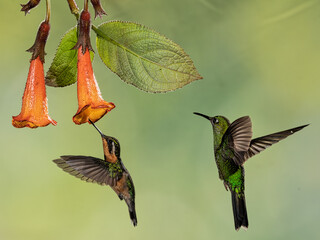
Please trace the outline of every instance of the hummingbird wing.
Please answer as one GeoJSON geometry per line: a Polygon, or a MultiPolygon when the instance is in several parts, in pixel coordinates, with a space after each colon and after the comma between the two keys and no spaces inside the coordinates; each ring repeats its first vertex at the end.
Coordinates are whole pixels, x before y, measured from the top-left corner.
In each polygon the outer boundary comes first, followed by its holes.
{"type": "Polygon", "coordinates": [[[82,180],[89,182],[97,183],[101,185],[108,185],[112,186],[116,185],[117,181],[121,179],[123,170],[119,162],[114,163],[110,163],[101,159],[89,156],[74,156],[71,155],[67,156],[62,156],[58,159],[53,160],[58,166],[66,172],[82,180]],[[114,164],[111,166],[109,165],[114,164]]]}
{"type": "Polygon", "coordinates": [[[304,125],[298,127],[283,131],[275,133],[261,137],[253,139],[250,143],[249,149],[248,150],[244,155],[244,159],[246,160],[251,157],[259,153],[272,145],[293,134],[298,131],[309,125],[304,125]]]}
{"type": "Polygon", "coordinates": [[[223,152],[228,152],[228,150],[232,149],[234,153],[233,161],[238,165],[243,165],[241,164],[245,161],[243,156],[245,151],[246,152],[247,152],[249,148],[251,139],[252,139],[252,124],[251,120],[249,116],[245,116],[236,120],[230,124],[225,133],[223,136],[222,141],[221,143],[223,148],[225,148],[223,152]]]}

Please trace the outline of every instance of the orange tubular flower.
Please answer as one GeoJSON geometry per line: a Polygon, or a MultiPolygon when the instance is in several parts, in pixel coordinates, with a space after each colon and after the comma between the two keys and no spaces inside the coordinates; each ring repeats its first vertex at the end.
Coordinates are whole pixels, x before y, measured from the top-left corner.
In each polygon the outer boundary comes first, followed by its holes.
{"type": "Polygon", "coordinates": [[[43,64],[44,60],[44,46],[49,32],[50,26],[47,22],[43,22],[40,26],[35,43],[28,51],[34,52],[32,56],[26,85],[24,93],[22,100],[22,106],[21,113],[17,116],[12,117],[12,125],[17,128],[29,127],[30,128],[44,127],[51,123],[54,125],[58,124],[48,116],[48,111],[45,84],[43,64]]]}
{"type": "Polygon", "coordinates": [[[102,98],[101,93],[93,72],[91,60],[89,50],[93,50],[90,43],[89,33],[90,29],[90,15],[88,11],[82,11],[80,18],[79,27],[79,35],[77,44],[74,48],[78,49],[78,65],[77,82],[78,104],[79,105],[77,113],[74,115],[73,120],[75,124],[81,124],[89,122],[89,118],[93,122],[97,121],[101,118],[108,112],[112,110],[116,106],[112,103],[107,102],[102,98]]]}
{"type": "Polygon", "coordinates": [[[104,116],[104,115],[116,106],[112,103],[106,102],[101,95],[100,90],[94,75],[91,62],[89,50],[86,50],[85,54],[82,53],[82,49],[81,46],[78,50],[78,68],[77,83],[78,103],[79,107],[77,112],[73,118],[74,123],[79,124],[85,123],[89,121],[89,118],[93,122],[97,121],[104,116]]]}
{"type": "Polygon", "coordinates": [[[43,64],[39,57],[31,61],[30,66],[28,77],[23,97],[22,108],[21,113],[17,116],[13,117],[12,125],[17,128],[27,127],[32,128],[42,127],[46,126],[51,123],[55,126],[57,123],[49,117],[48,113],[46,91],[45,86],[43,64]]]}

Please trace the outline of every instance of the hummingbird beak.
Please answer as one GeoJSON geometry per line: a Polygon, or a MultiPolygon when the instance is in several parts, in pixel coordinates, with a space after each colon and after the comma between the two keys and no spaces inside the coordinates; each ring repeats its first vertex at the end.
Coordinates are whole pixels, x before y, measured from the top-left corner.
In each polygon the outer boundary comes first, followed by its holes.
{"type": "Polygon", "coordinates": [[[102,137],[105,135],[97,128],[97,127],[89,118],[89,122],[95,127],[102,137]]]}
{"type": "Polygon", "coordinates": [[[198,115],[203,117],[209,120],[210,122],[211,118],[211,117],[208,116],[197,112],[192,112],[196,115],[198,115]]]}

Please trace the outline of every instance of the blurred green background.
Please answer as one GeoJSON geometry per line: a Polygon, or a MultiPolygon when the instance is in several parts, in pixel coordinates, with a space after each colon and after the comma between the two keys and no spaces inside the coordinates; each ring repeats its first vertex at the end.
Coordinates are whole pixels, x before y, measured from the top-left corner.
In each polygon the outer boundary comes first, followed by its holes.
{"type": "MultiPolygon", "coordinates": [[[[101,2],[108,14],[102,21],[118,19],[138,22],[154,29],[181,45],[191,57],[200,73],[204,78],[174,92],[163,94],[148,94],[126,84],[104,66],[97,55],[94,61],[94,68],[104,99],[116,103],[116,108],[96,124],[104,133],[119,138],[122,150],[122,159],[132,175],[135,184],[138,228],[131,227],[126,204],[120,201],[110,188],[83,182],[65,173],[51,161],[63,154],[88,155],[102,157],[102,142],[96,131],[88,124],[77,126],[71,120],[77,109],[76,85],[63,88],[47,88],[50,115],[59,125],[35,129],[14,129],[11,124],[11,116],[19,114],[29,65],[30,54],[25,52],[33,43],[38,26],[44,17],[45,1],[25,17],[18,6],[21,1],[0,1],[1,38],[0,81],[1,86],[0,191],[0,240],[114,239],[319,239],[318,225],[320,213],[319,169],[320,97],[320,0],[242,0],[106,0],[101,2]],[[310,123],[308,127],[246,162],[246,194],[249,223],[248,231],[235,232],[234,227],[230,194],[219,179],[213,156],[211,125],[207,122],[191,113],[197,111],[210,115],[224,115],[232,121],[243,115],[250,115],[253,122],[254,137],[310,123]]],[[[47,55],[45,68],[48,68],[61,37],[67,30],[75,25],[75,19],[70,13],[66,1],[52,1],[51,33],[46,47],[47,55]]],[[[93,24],[99,24],[102,20],[96,20],[93,24]]]]}

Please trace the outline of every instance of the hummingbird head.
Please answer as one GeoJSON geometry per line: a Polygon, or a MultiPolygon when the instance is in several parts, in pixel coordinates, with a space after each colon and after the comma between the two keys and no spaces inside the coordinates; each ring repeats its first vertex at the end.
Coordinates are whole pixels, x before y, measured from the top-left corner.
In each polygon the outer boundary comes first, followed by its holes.
{"type": "Polygon", "coordinates": [[[109,157],[113,159],[112,161],[116,161],[119,157],[120,159],[120,145],[119,141],[116,138],[109,136],[104,135],[90,119],[89,120],[90,122],[96,129],[100,134],[102,138],[103,143],[104,153],[107,158],[109,158],[109,157]]]}
{"type": "Polygon", "coordinates": [[[227,129],[230,124],[229,120],[223,116],[218,116],[210,117],[206,115],[200,113],[194,112],[195,115],[198,115],[209,120],[213,127],[214,133],[217,134],[221,134],[223,135],[227,129]]]}

